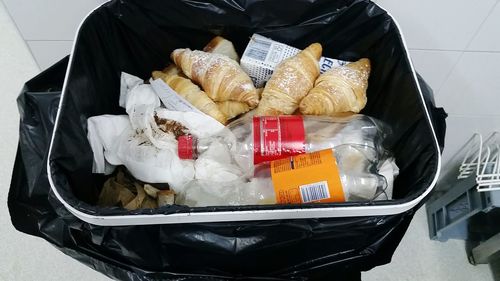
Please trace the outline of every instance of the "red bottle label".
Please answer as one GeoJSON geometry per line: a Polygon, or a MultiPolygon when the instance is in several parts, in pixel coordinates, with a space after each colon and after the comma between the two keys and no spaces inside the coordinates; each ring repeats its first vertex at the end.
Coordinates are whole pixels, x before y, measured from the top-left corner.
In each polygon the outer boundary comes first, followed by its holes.
{"type": "Polygon", "coordinates": [[[302,116],[262,116],[253,118],[254,153],[254,164],[270,161],[299,154],[305,153],[305,133],[303,120],[302,116]]]}

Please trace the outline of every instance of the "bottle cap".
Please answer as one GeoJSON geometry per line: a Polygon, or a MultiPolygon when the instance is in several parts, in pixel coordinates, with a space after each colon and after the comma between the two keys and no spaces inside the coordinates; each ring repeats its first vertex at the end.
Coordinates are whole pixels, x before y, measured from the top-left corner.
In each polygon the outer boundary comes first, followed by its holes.
{"type": "Polygon", "coordinates": [[[178,155],[180,159],[194,159],[194,154],[193,139],[192,135],[183,135],[178,138],[178,155]]]}

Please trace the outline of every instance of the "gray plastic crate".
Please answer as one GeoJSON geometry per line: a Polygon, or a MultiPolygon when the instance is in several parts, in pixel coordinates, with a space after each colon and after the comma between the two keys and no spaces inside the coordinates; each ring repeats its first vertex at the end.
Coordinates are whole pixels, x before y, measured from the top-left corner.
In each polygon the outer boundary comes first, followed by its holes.
{"type": "Polygon", "coordinates": [[[474,176],[467,179],[457,184],[432,202],[427,203],[426,207],[427,213],[430,237],[435,240],[444,241],[451,239],[467,239],[468,229],[468,219],[480,212],[487,212],[496,207],[500,207],[498,192],[477,192],[474,176]]]}
{"type": "Polygon", "coordinates": [[[449,239],[468,239],[468,223],[470,218],[481,212],[488,212],[495,208],[500,207],[500,191],[482,192],[477,192],[476,173],[471,173],[469,177],[465,178],[457,179],[460,173],[459,167],[463,164],[463,159],[469,155],[474,155],[478,153],[480,139],[473,136],[446,165],[443,169],[445,171],[439,179],[434,192],[430,199],[426,205],[430,238],[434,240],[445,241],[449,239]]]}

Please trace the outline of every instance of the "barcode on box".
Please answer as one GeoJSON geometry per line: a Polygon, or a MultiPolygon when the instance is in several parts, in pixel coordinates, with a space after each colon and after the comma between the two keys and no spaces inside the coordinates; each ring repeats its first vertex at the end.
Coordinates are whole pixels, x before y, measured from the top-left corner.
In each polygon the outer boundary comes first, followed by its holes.
{"type": "Polygon", "coordinates": [[[269,51],[271,46],[271,42],[267,40],[261,40],[256,38],[252,38],[251,45],[251,46],[246,54],[247,56],[256,60],[263,61],[265,61],[267,55],[269,51]]]}
{"type": "Polygon", "coordinates": [[[302,200],[303,203],[307,203],[311,202],[330,198],[330,195],[328,187],[327,181],[320,181],[322,182],[318,182],[299,186],[302,200]]]}

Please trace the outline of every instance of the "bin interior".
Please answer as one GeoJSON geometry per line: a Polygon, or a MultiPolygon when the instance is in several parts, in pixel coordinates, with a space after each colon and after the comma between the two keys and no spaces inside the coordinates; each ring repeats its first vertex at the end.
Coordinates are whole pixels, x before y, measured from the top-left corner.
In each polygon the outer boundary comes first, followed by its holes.
{"type": "Polygon", "coordinates": [[[256,33],[299,48],[304,48],[312,42],[320,42],[323,46],[323,56],[351,61],[364,57],[370,58],[373,66],[369,81],[367,106],[361,113],[375,117],[389,124],[393,132],[386,144],[394,155],[401,172],[394,183],[394,201],[336,203],[300,205],[301,209],[343,205],[396,204],[415,198],[428,188],[436,175],[438,166],[438,150],[400,33],[393,19],[383,10],[370,1],[256,1],[251,3],[244,1],[233,1],[210,3],[175,0],[129,1],[125,0],[108,2],[90,14],[83,22],[76,39],[59,113],[49,161],[53,183],[64,200],[81,211],[96,215],[136,214],[258,209],[298,208],[293,205],[189,208],[185,206],[173,206],[152,210],[127,211],[120,208],[98,208],[93,205],[105,179],[102,175],[92,174],[92,152],[87,139],[86,122],[88,117],[104,114],[126,114],[118,103],[121,71],[126,72],[148,80],[152,70],[162,69],[170,63],[169,54],[176,48],[200,49],[216,35],[221,35],[232,41],[241,56],[251,35],[256,33]]]}

